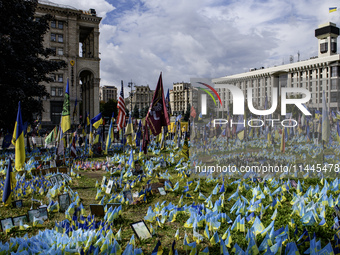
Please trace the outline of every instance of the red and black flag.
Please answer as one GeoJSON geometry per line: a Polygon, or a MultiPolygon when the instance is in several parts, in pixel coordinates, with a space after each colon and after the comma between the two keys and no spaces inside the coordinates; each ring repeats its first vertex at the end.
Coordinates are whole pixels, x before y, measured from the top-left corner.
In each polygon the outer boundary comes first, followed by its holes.
{"type": "Polygon", "coordinates": [[[152,132],[154,136],[156,136],[161,133],[163,125],[164,126],[168,126],[170,123],[165,101],[163,85],[162,80],[162,72],[159,77],[158,83],[148,112],[146,117],[146,121],[152,132]]]}

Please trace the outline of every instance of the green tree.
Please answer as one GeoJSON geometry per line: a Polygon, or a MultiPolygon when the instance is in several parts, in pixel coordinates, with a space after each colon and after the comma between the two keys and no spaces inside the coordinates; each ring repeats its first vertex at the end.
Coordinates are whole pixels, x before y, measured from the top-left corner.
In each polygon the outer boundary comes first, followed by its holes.
{"type": "Polygon", "coordinates": [[[12,130],[15,123],[18,101],[21,101],[23,121],[33,122],[34,117],[41,114],[43,110],[43,103],[42,99],[49,96],[45,86],[40,82],[51,82],[52,78],[47,75],[67,65],[64,61],[53,61],[48,59],[54,52],[52,49],[43,47],[43,37],[49,28],[49,21],[52,20],[52,15],[47,15],[43,16],[38,19],[34,18],[35,12],[38,2],[37,0],[0,0],[0,71],[0,88],[2,100],[0,102],[0,128],[12,130]]]}
{"type": "Polygon", "coordinates": [[[144,107],[141,112],[141,118],[142,118],[146,117],[149,107],[144,107]]]}
{"type": "Polygon", "coordinates": [[[102,114],[103,117],[108,117],[110,119],[112,115],[113,111],[114,112],[114,116],[116,120],[118,115],[117,104],[117,100],[111,99],[107,102],[101,101],[100,104],[100,110],[102,114]]]}
{"type": "Polygon", "coordinates": [[[137,119],[138,117],[139,119],[139,110],[137,106],[137,105],[136,103],[132,113],[132,117],[137,119]]]}

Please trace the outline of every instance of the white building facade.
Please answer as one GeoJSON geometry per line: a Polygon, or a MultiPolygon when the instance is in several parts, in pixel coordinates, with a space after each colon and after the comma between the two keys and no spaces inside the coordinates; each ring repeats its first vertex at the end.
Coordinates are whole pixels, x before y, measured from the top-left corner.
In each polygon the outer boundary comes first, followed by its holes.
{"type": "MultiPolygon", "coordinates": [[[[315,31],[315,35],[318,40],[318,57],[313,57],[308,60],[268,68],[252,69],[248,72],[217,78],[212,80],[218,93],[221,98],[223,106],[219,105],[217,109],[218,116],[222,116],[227,110],[227,106],[232,103],[232,96],[231,92],[222,86],[229,84],[236,86],[241,89],[246,101],[248,88],[252,88],[253,104],[256,109],[264,109],[266,96],[270,106],[272,101],[272,88],[278,88],[279,97],[281,97],[281,88],[303,88],[309,90],[311,94],[311,98],[306,105],[313,115],[313,110],[322,110],[322,94],[325,90],[327,105],[330,110],[339,110],[340,100],[339,77],[340,79],[340,56],[337,52],[337,38],[339,34],[339,28],[333,23],[328,23],[320,26],[315,31]]],[[[287,98],[290,96],[288,92],[287,98]]]]}

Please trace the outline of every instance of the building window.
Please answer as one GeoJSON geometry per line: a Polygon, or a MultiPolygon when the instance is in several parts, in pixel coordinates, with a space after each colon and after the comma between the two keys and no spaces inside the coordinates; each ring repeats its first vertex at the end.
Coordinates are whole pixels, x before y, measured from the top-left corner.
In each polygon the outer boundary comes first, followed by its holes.
{"type": "Polygon", "coordinates": [[[331,100],[330,98],[331,102],[337,102],[337,92],[332,92],[331,95],[331,100]]]}
{"type": "Polygon", "coordinates": [[[60,120],[63,108],[63,102],[53,101],[51,101],[50,109],[51,115],[51,120],[53,124],[57,124],[60,123],[60,120]]]}
{"type": "Polygon", "coordinates": [[[337,77],[338,75],[338,66],[335,66],[331,67],[331,77],[337,77]]]}
{"type": "Polygon", "coordinates": [[[51,96],[60,97],[64,96],[63,95],[63,88],[57,87],[52,87],[51,90],[51,96]]]}
{"type": "Polygon", "coordinates": [[[63,29],[63,21],[58,21],[58,27],[59,29],[63,29]]]}
{"type": "Polygon", "coordinates": [[[51,21],[51,28],[56,28],[56,21],[51,21]]]}
{"type": "Polygon", "coordinates": [[[60,34],[58,36],[58,42],[63,42],[63,36],[64,35],[60,34]]]}
{"type": "Polygon", "coordinates": [[[55,43],[56,39],[56,34],[52,33],[51,34],[51,41],[54,41],[55,43]]]}
{"type": "Polygon", "coordinates": [[[337,39],[335,38],[331,38],[331,49],[332,53],[336,53],[337,51],[337,39]]]}
{"type": "Polygon", "coordinates": [[[323,53],[327,53],[328,49],[328,44],[326,41],[325,43],[321,43],[320,46],[320,52],[323,53]]]}
{"type": "Polygon", "coordinates": [[[337,80],[335,79],[331,79],[331,90],[336,90],[337,88],[337,80]]]}
{"type": "Polygon", "coordinates": [[[63,74],[58,74],[58,82],[63,82],[63,74]]]}
{"type": "Polygon", "coordinates": [[[56,80],[56,74],[53,74],[49,77],[51,77],[51,80],[52,78],[54,83],[56,80]]]}
{"type": "Polygon", "coordinates": [[[63,48],[58,48],[58,55],[61,56],[63,55],[63,48]]]}

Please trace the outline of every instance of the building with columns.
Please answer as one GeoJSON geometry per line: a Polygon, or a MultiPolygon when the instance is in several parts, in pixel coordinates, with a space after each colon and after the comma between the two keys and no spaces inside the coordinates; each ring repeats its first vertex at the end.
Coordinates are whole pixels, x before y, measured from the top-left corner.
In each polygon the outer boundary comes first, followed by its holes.
{"type": "Polygon", "coordinates": [[[212,80],[218,93],[221,98],[223,106],[219,105],[217,109],[219,117],[226,113],[227,107],[232,101],[232,93],[224,87],[227,84],[236,86],[242,90],[246,100],[248,87],[252,89],[253,104],[256,109],[264,109],[266,97],[266,95],[270,106],[272,101],[272,88],[278,88],[279,95],[273,95],[281,97],[281,88],[304,88],[310,91],[311,95],[311,99],[305,104],[313,115],[313,110],[322,109],[322,92],[325,91],[328,109],[333,110],[339,110],[340,98],[340,90],[339,86],[340,72],[340,56],[337,52],[337,38],[339,34],[339,28],[333,23],[329,22],[319,26],[315,31],[315,36],[318,42],[318,55],[307,60],[297,62],[268,68],[252,69],[248,72],[217,78],[212,80]]]}
{"type": "Polygon", "coordinates": [[[100,87],[100,101],[102,101],[106,103],[110,100],[112,99],[117,101],[117,88],[118,87],[105,85],[100,87]]]}
{"type": "Polygon", "coordinates": [[[50,95],[49,99],[44,98],[43,104],[44,110],[41,117],[42,125],[49,129],[60,123],[60,119],[63,105],[64,97],[67,81],[69,79],[70,106],[71,114],[75,111],[76,114],[72,121],[73,125],[81,122],[88,111],[91,119],[99,113],[99,95],[100,73],[99,42],[99,26],[101,18],[96,16],[96,12],[93,8],[88,11],[84,11],[68,6],[57,4],[44,0],[40,0],[34,17],[38,18],[46,14],[51,14],[54,18],[50,23],[50,28],[44,36],[44,46],[55,50],[54,56],[50,56],[48,59],[58,61],[63,60],[67,63],[67,67],[50,74],[54,79],[54,82],[44,84],[47,90],[50,95]],[[76,99],[78,108],[74,111],[76,99]]]}
{"type": "MultiPolygon", "coordinates": [[[[131,91],[129,91],[130,95],[129,97],[125,99],[126,107],[128,111],[134,110],[135,106],[141,111],[143,108],[151,106],[150,105],[155,91],[150,89],[149,85],[139,85],[141,86],[136,85],[132,86],[135,88],[132,92],[132,98],[131,95],[131,91]],[[132,104],[131,106],[131,102],[132,100],[132,104]]],[[[131,87],[132,85],[132,81],[130,85],[131,87]]]]}

